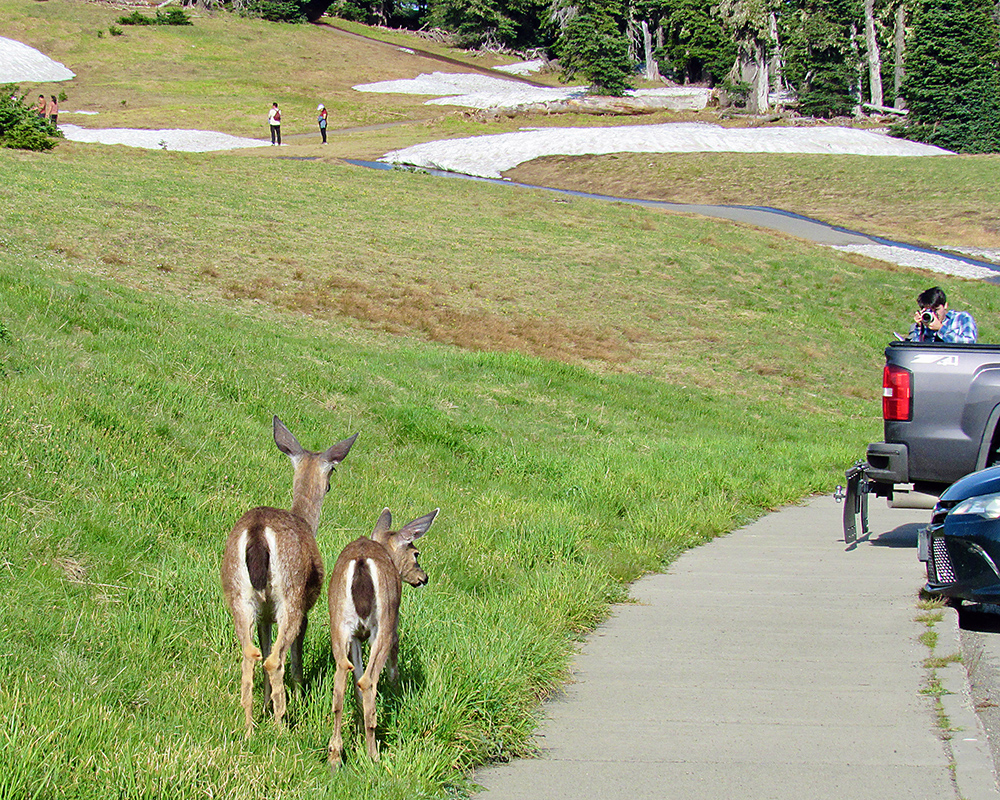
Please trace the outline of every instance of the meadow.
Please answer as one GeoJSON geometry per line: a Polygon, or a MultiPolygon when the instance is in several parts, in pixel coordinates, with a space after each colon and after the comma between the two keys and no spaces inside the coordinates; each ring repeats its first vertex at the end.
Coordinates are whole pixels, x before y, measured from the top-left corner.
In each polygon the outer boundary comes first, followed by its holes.
{"type": "MultiPolygon", "coordinates": [[[[772,509],[833,488],[880,430],[881,348],[907,324],[917,292],[937,282],[978,318],[982,341],[998,341],[996,288],[852,257],[766,232],[656,211],[398,171],[375,172],[339,163],[220,153],[201,155],[65,144],[46,154],[0,151],[0,514],[0,649],[7,677],[0,684],[0,798],[121,798],[465,797],[475,765],[530,754],[537,703],[563,682],[574,646],[627,591],[628,581],[772,509]],[[291,698],[289,728],[276,731],[256,704],[260,727],[245,741],[238,702],[239,654],[217,578],[223,542],[234,521],[249,507],[289,503],[291,468],[270,437],[274,413],[314,451],[357,432],[360,437],[333,479],[317,537],[328,568],[345,542],[370,531],[383,506],[402,522],[441,506],[442,512],[420,547],[429,585],[404,589],[399,683],[380,687],[382,761],[369,763],[355,719],[346,730],[346,765],[333,777],[327,770],[332,664],[323,599],[314,610],[305,645],[307,687],[291,698]]],[[[255,36],[266,24],[234,19],[220,36],[255,36]]],[[[32,12],[72,18],[76,3],[50,0],[32,12]]]]}

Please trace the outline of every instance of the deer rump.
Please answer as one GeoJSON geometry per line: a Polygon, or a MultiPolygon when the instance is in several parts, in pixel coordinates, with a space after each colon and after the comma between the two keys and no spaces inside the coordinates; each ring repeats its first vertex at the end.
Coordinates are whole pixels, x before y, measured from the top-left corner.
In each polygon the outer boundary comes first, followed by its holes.
{"type": "Polygon", "coordinates": [[[258,600],[255,605],[257,622],[266,622],[265,617],[271,617],[270,621],[274,622],[273,614],[261,614],[262,606],[269,609],[273,602],[272,592],[278,589],[279,595],[300,595],[292,598],[307,611],[314,605],[322,588],[323,572],[322,561],[314,538],[298,518],[286,511],[261,507],[250,511],[237,523],[236,530],[243,530],[245,537],[244,561],[250,585],[257,595],[258,600]],[[274,529],[280,530],[281,543],[274,529]]]}
{"type": "Polygon", "coordinates": [[[363,537],[348,545],[342,553],[334,570],[334,575],[342,575],[340,584],[330,597],[332,606],[338,593],[342,594],[346,602],[340,604],[341,618],[331,630],[332,642],[335,656],[348,657],[355,674],[356,691],[365,671],[362,653],[362,642],[372,639],[370,657],[374,658],[377,650],[387,660],[391,678],[395,678],[395,658],[398,645],[398,611],[401,599],[401,579],[397,569],[387,554],[373,549],[371,539],[363,537]]]}

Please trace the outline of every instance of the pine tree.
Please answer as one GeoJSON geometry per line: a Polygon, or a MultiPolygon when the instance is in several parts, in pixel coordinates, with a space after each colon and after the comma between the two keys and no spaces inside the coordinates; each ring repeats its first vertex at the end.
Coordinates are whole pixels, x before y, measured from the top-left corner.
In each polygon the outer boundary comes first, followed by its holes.
{"type": "Polygon", "coordinates": [[[635,68],[628,55],[628,43],[623,28],[622,10],[617,0],[585,0],[577,5],[577,13],[568,19],[560,37],[558,48],[559,61],[565,78],[571,79],[578,74],[590,81],[590,93],[611,96],[622,96],[632,85],[630,80],[635,68]]]}
{"type": "Polygon", "coordinates": [[[799,110],[806,115],[825,118],[849,115],[857,103],[854,88],[858,73],[858,56],[853,34],[859,18],[860,6],[855,0],[794,0],[789,3],[782,20],[785,45],[786,75],[794,87],[799,98],[799,110]]]}
{"type": "Polygon", "coordinates": [[[733,37],[737,48],[737,60],[729,75],[731,85],[745,84],[747,88],[747,108],[753,113],[765,113],[769,107],[769,96],[771,89],[771,67],[777,44],[774,37],[773,24],[780,6],[779,0],[719,0],[717,11],[733,37]]]}
{"type": "Polygon", "coordinates": [[[24,96],[18,96],[18,86],[12,84],[0,86],[0,147],[39,151],[51,150],[56,144],[56,138],[63,135],[51,122],[40,116],[33,104],[29,104],[24,96]]]}
{"type": "Polygon", "coordinates": [[[721,19],[704,0],[641,0],[635,4],[637,13],[660,31],[664,43],[656,51],[660,72],[681,83],[706,81],[711,85],[721,83],[736,60],[736,45],[723,27],[721,19]]]}
{"type": "Polygon", "coordinates": [[[912,7],[911,26],[907,43],[903,92],[910,115],[908,121],[894,130],[897,134],[959,152],[1000,152],[1000,33],[994,11],[994,0],[917,0],[912,7]]]}

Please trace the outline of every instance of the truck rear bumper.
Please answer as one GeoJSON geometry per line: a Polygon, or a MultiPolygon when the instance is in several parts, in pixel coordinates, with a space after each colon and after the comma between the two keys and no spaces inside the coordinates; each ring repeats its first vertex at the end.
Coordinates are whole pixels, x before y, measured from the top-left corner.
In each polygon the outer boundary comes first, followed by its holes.
{"type": "Polygon", "coordinates": [[[904,444],[893,444],[881,442],[869,444],[866,453],[866,459],[868,466],[866,471],[870,479],[878,483],[891,484],[903,484],[910,483],[908,468],[908,447],[904,444]]]}

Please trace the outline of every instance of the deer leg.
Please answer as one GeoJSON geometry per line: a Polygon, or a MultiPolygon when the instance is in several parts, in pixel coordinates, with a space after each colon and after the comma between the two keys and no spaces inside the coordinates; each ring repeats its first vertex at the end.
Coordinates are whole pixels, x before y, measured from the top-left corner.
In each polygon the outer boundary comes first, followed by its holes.
{"type": "Polygon", "coordinates": [[[290,610],[280,615],[276,637],[271,652],[264,661],[264,668],[269,677],[274,711],[275,724],[280,725],[287,709],[287,701],[284,683],[285,662],[287,653],[293,641],[297,635],[301,623],[302,613],[290,610]]]}
{"type": "Polygon", "coordinates": [[[391,681],[396,681],[398,678],[398,637],[393,640],[386,663],[386,676],[391,681]]]}
{"type": "Polygon", "coordinates": [[[375,734],[377,725],[376,704],[378,679],[382,670],[394,649],[395,637],[389,634],[386,630],[381,630],[372,641],[368,666],[361,678],[357,683],[362,695],[363,714],[364,720],[367,751],[369,756],[373,760],[379,760],[379,753],[375,734]]]}
{"type": "Polygon", "coordinates": [[[332,770],[336,770],[340,766],[342,759],[343,742],[342,737],[342,723],[347,677],[348,673],[354,668],[343,654],[336,657],[336,667],[334,683],[333,698],[334,729],[328,747],[328,762],[332,770]]]}
{"type": "Polygon", "coordinates": [[[245,719],[245,733],[248,738],[251,734],[253,727],[253,684],[255,663],[263,658],[260,650],[254,646],[252,638],[252,615],[247,608],[234,608],[233,613],[236,630],[242,653],[241,684],[241,705],[244,711],[245,719]]]}
{"type": "MultiPolygon", "coordinates": [[[[272,644],[273,620],[268,616],[262,616],[257,622],[258,641],[262,660],[265,659],[270,655],[272,644]]],[[[271,698],[271,689],[269,680],[265,679],[264,686],[264,709],[266,710],[271,698]]]]}
{"type": "Polygon", "coordinates": [[[307,616],[303,614],[299,632],[292,643],[289,652],[290,680],[293,686],[300,690],[304,684],[303,671],[303,645],[307,627],[307,616]]]}

